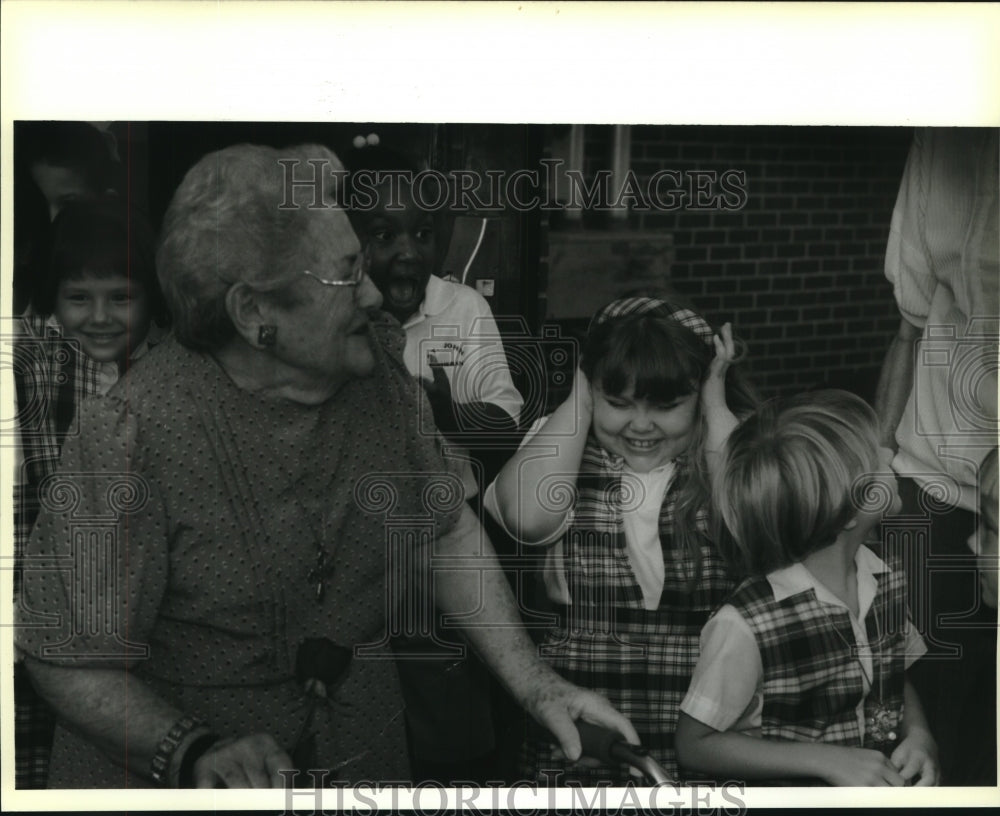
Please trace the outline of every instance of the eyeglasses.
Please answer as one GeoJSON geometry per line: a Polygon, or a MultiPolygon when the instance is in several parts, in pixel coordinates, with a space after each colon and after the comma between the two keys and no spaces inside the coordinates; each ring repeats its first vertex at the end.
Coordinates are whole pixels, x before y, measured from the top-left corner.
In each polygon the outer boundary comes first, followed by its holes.
{"type": "Polygon", "coordinates": [[[369,254],[367,249],[358,256],[352,268],[350,276],[347,278],[331,280],[323,277],[309,270],[302,270],[303,274],[311,277],[326,286],[347,286],[356,287],[360,284],[367,273],[369,268],[369,254]]]}

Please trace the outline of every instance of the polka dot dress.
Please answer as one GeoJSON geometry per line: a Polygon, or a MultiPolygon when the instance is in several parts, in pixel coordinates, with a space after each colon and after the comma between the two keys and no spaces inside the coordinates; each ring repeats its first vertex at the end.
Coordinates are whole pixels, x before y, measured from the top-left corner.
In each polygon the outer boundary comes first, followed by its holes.
{"type": "MultiPolygon", "coordinates": [[[[356,650],[346,675],[315,713],[317,767],[332,769],[329,780],[407,779],[402,700],[387,647],[387,616],[394,617],[401,579],[393,569],[428,552],[421,544],[454,524],[462,498],[446,496],[455,477],[434,483],[430,475],[446,472],[432,438],[418,431],[418,388],[401,363],[402,333],[385,325],[372,332],[378,368],[374,377],[349,382],[333,399],[317,407],[259,397],[236,388],[214,360],[167,341],[156,348],[106,398],[92,401],[81,410],[80,436],[67,441],[59,472],[45,488],[43,509],[28,554],[65,567],[26,573],[22,624],[42,622],[41,614],[60,616],[58,626],[21,627],[17,645],[29,653],[60,664],[124,669],[185,712],[203,719],[227,737],[267,731],[288,751],[305,717],[307,703],[294,677],[296,652],[304,638],[323,637],[356,650]]],[[[116,764],[76,734],[59,727],[53,752],[51,788],[151,786],[146,768],[127,770],[124,756],[116,764]]]]}

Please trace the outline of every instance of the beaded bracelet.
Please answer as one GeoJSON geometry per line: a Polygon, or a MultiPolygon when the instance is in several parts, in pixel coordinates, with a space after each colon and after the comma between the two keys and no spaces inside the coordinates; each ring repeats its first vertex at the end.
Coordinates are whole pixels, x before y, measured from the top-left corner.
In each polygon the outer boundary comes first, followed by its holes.
{"type": "Polygon", "coordinates": [[[165,737],[161,740],[151,761],[151,777],[159,786],[170,787],[169,769],[172,757],[183,740],[196,729],[205,727],[204,723],[193,717],[185,715],[175,722],[165,737]]]}

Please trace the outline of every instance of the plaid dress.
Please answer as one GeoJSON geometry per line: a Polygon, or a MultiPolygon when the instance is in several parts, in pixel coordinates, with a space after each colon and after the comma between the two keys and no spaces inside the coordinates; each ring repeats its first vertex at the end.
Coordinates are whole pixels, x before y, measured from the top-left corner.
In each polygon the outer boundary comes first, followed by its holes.
{"type": "MultiPolygon", "coordinates": [[[[572,519],[563,540],[566,576],[572,604],[565,608],[559,625],[549,631],[540,647],[542,657],[568,681],[604,694],[633,723],[646,749],[670,774],[678,774],[673,741],[680,704],[686,692],[699,652],[699,637],[702,626],[733,587],[721,559],[706,536],[707,514],[703,508],[696,517],[700,540],[700,562],[674,544],[674,519],[678,486],[684,483],[689,465],[684,456],[675,461],[675,475],[667,489],[659,516],[659,529],[665,569],[664,585],[658,609],[647,611],[627,553],[621,510],[634,483],[622,471],[624,461],[605,452],[591,435],[583,455],[572,519]]],[[[630,779],[626,766],[591,769],[573,767],[556,755],[552,740],[531,724],[522,757],[525,775],[542,783],[561,784],[571,780],[588,786],[604,780],[620,784],[630,779]]]]}
{"type": "MultiPolygon", "coordinates": [[[[38,315],[20,317],[15,326],[15,339],[13,352],[20,453],[14,489],[14,547],[15,551],[14,592],[15,604],[19,604],[24,550],[39,511],[38,487],[44,479],[56,470],[65,437],[76,433],[78,404],[86,397],[99,391],[99,366],[80,350],[78,342],[64,338],[59,328],[38,315]]],[[[48,707],[34,691],[21,662],[15,664],[15,786],[19,789],[41,789],[46,787],[55,720],[48,707]]]]}
{"type": "Polygon", "coordinates": [[[777,601],[766,578],[756,577],[745,580],[729,600],[747,621],[757,641],[763,669],[762,693],[763,699],[761,734],[763,738],[813,742],[829,742],[849,746],[873,748],[890,755],[897,740],[877,741],[879,705],[896,714],[902,714],[906,647],[906,599],[904,574],[899,569],[875,574],[879,586],[864,623],[872,654],[872,689],[866,696],[863,670],[857,655],[857,645],[846,609],[820,604],[812,588],[777,601]],[[855,710],[864,697],[866,732],[862,739],[855,710]]]}

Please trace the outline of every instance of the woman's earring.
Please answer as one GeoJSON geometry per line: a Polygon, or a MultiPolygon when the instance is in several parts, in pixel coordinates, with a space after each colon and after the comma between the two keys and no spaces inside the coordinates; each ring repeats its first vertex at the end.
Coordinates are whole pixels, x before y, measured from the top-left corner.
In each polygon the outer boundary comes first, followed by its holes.
{"type": "Polygon", "coordinates": [[[274,346],[276,342],[277,327],[269,324],[264,324],[259,326],[258,335],[258,342],[262,347],[269,348],[274,346]]]}

